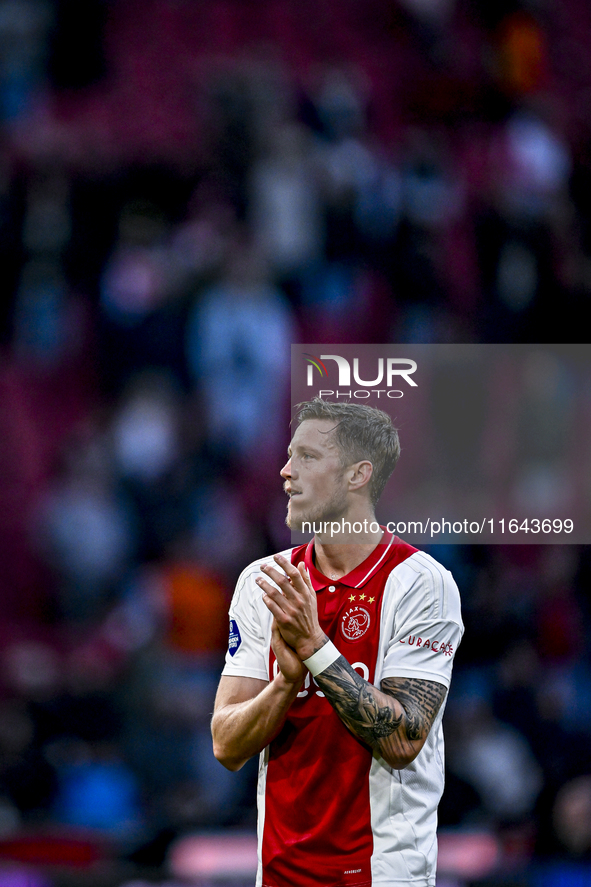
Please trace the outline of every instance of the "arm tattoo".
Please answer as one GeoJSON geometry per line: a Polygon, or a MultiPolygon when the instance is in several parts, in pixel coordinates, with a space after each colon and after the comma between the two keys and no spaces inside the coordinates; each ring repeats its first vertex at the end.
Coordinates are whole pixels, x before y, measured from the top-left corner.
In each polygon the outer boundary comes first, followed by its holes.
{"type": "Polygon", "coordinates": [[[399,678],[387,678],[382,681],[382,691],[397,700],[405,711],[407,716],[406,732],[409,739],[414,740],[426,737],[434,721],[445,698],[447,690],[445,686],[436,682],[419,679],[399,678]]]}
{"type": "Polygon", "coordinates": [[[403,767],[419,753],[412,743],[425,740],[446,695],[446,688],[437,682],[406,678],[387,678],[383,680],[381,690],[368,683],[352,667],[342,655],[323,672],[316,676],[315,680],[343,722],[352,733],[382,755],[389,762],[400,762],[403,767]]]}

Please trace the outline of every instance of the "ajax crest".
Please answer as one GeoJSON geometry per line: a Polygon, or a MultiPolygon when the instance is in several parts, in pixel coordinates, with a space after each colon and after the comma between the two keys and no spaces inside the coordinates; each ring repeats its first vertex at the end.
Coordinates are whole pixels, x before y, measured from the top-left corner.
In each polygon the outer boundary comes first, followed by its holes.
{"type": "Polygon", "coordinates": [[[357,606],[352,606],[346,610],[343,616],[341,624],[341,630],[344,637],[350,641],[357,641],[366,634],[370,624],[370,614],[364,608],[357,606]]]}

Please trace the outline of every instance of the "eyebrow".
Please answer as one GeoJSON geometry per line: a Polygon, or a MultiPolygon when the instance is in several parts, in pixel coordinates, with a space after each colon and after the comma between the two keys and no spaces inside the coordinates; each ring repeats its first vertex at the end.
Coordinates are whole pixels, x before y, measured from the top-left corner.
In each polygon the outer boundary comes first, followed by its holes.
{"type": "MultiPolygon", "coordinates": [[[[300,452],[304,450],[313,454],[321,456],[323,452],[316,447],[310,445],[296,444],[295,450],[300,452]]],[[[294,454],[290,443],[287,450],[288,455],[290,458],[294,454]]]]}

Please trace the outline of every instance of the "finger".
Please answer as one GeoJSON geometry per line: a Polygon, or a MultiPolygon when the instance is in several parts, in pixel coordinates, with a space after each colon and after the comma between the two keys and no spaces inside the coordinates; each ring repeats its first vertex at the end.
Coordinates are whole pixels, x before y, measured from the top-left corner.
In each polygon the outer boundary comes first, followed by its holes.
{"type": "Polygon", "coordinates": [[[274,556],[274,559],[278,565],[282,568],[290,580],[299,580],[301,574],[298,569],[289,559],[282,555],[280,554],[274,556]]]}
{"type": "Polygon", "coordinates": [[[271,645],[273,649],[274,649],[281,645],[282,639],[276,619],[274,616],[272,626],[271,645]]]}
{"type": "Polygon", "coordinates": [[[269,564],[263,564],[260,568],[264,576],[276,584],[284,594],[288,593],[291,589],[291,583],[286,574],[281,573],[269,564]]]}
{"type": "Polygon", "coordinates": [[[297,569],[292,568],[293,580],[291,577],[281,573],[269,564],[261,565],[261,570],[266,577],[276,585],[284,596],[295,603],[301,595],[305,593],[306,589],[305,582],[303,585],[301,575],[297,569]]]}
{"type": "Polygon", "coordinates": [[[272,601],[282,614],[283,613],[287,603],[286,598],[279,589],[261,577],[257,577],[255,581],[256,583],[261,589],[263,593],[263,600],[268,607],[268,601],[272,601]]]}
{"type": "Polygon", "coordinates": [[[270,565],[266,563],[264,572],[280,584],[286,596],[293,597],[295,592],[304,592],[306,587],[305,582],[302,586],[302,575],[299,569],[291,563],[291,561],[282,555],[275,555],[274,558],[279,567],[284,571],[285,576],[283,576],[270,565]],[[276,577],[280,577],[283,581],[281,584],[276,577]]]}
{"type": "Polygon", "coordinates": [[[297,608],[276,587],[265,581],[262,577],[257,577],[256,581],[263,593],[262,598],[264,603],[277,619],[280,628],[288,623],[292,621],[297,612],[297,608]]]}
{"type": "Polygon", "coordinates": [[[272,647],[275,649],[282,649],[290,647],[281,633],[281,629],[275,617],[273,621],[272,634],[272,647]]]}
{"type": "Polygon", "coordinates": [[[262,594],[262,600],[269,610],[273,615],[278,622],[285,620],[285,615],[279,604],[275,601],[268,595],[265,593],[262,594]]]}
{"type": "Polygon", "coordinates": [[[311,579],[310,574],[304,562],[300,562],[298,565],[298,569],[300,573],[303,578],[306,585],[310,591],[314,592],[314,590],[311,579]]]}

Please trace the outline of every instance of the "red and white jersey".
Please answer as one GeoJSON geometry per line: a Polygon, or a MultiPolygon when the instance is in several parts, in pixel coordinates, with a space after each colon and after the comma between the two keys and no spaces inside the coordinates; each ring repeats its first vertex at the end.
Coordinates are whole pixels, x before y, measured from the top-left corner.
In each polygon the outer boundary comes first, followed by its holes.
{"type": "MultiPolygon", "coordinates": [[[[258,787],[258,813],[259,867],[256,887],[360,887],[414,883],[415,887],[435,887],[437,850],[436,838],[437,810],[444,782],[442,707],[419,755],[407,768],[397,771],[348,731],[309,673],[280,733],[261,754],[258,787]]],[[[382,541],[363,563],[338,581],[329,580],[313,566],[313,542],[283,552],[295,565],[304,559],[316,591],[320,626],[354,668],[375,687],[386,677],[406,677],[435,681],[449,688],[454,654],[463,633],[458,589],[450,573],[430,556],[385,532],[382,541]]],[[[271,680],[278,669],[270,645],[272,616],[255,581],[266,558],[253,563],[240,575],[230,609],[230,643],[223,674],[271,680]]]]}

